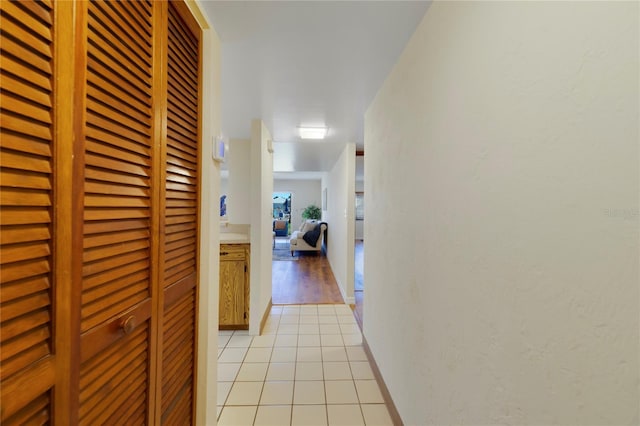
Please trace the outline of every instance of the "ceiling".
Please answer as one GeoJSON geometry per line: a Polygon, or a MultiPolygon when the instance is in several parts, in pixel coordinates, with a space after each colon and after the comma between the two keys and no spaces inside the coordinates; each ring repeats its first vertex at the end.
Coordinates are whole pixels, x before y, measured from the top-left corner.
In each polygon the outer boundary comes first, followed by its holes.
{"type": "Polygon", "coordinates": [[[347,142],[353,142],[359,150],[363,150],[363,121],[364,113],[427,9],[429,1],[203,1],[202,5],[222,42],[221,82],[222,132],[229,138],[250,139],[251,119],[261,118],[271,132],[274,143],[274,171],[281,177],[293,172],[321,172],[330,170],[347,142]],[[328,136],[322,141],[301,141],[296,133],[299,126],[328,127],[328,136]]]}

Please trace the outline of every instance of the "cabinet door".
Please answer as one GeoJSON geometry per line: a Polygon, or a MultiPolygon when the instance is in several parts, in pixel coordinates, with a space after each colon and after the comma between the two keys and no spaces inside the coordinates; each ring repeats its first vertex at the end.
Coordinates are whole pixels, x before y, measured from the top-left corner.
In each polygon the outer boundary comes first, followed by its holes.
{"type": "Polygon", "coordinates": [[[219,324],[222,326],[243,325],[247,323],[247,304],[245,300],[245,270],[246,264],[244,259],[239,260],[221,260],[220,265],[220,284],[219,307],[219,324]]]}

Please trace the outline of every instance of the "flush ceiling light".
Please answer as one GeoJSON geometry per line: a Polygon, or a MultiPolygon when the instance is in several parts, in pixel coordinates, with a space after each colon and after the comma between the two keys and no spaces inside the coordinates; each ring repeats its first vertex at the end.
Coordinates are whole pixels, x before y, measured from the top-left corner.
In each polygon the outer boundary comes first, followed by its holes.
{"type": "Polygon", "coordinates": [[[323,127],[299,127],[299,132],[301,139],[324,139],[327,133],[327,128],[323,127]]]}

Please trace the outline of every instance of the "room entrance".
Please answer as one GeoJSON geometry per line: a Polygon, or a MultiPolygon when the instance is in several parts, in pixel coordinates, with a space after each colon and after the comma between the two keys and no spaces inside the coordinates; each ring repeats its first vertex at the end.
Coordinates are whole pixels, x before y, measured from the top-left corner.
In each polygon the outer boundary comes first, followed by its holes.
{"type": "Polygon", "coordinates": [[[292,194],[288,192],[273,192],[273,215],[274,219],[284,219],[290,221],[291,213],[291,200],[292,194]]]}
{"type": "MultiPolygon", "coordinates": [[[[274,244],[274,249],[288,244],[288,241],[291,230],[291,202],[292,194],[289,192],[273,192],[273,206],[272,210],[273,220],[274,244]]],[[[284,249],[286,247],[280,247],[284,249]]]]}

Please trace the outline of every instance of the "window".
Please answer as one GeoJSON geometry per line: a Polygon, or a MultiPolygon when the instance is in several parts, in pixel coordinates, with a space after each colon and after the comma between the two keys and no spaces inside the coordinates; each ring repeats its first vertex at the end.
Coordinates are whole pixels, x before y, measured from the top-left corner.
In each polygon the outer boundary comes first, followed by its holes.
{"type": "Polygon", "coordinates": [[[273,219],[284,219],[290,221],[291,211],[291,192],[273,192],[273,219]]]}

